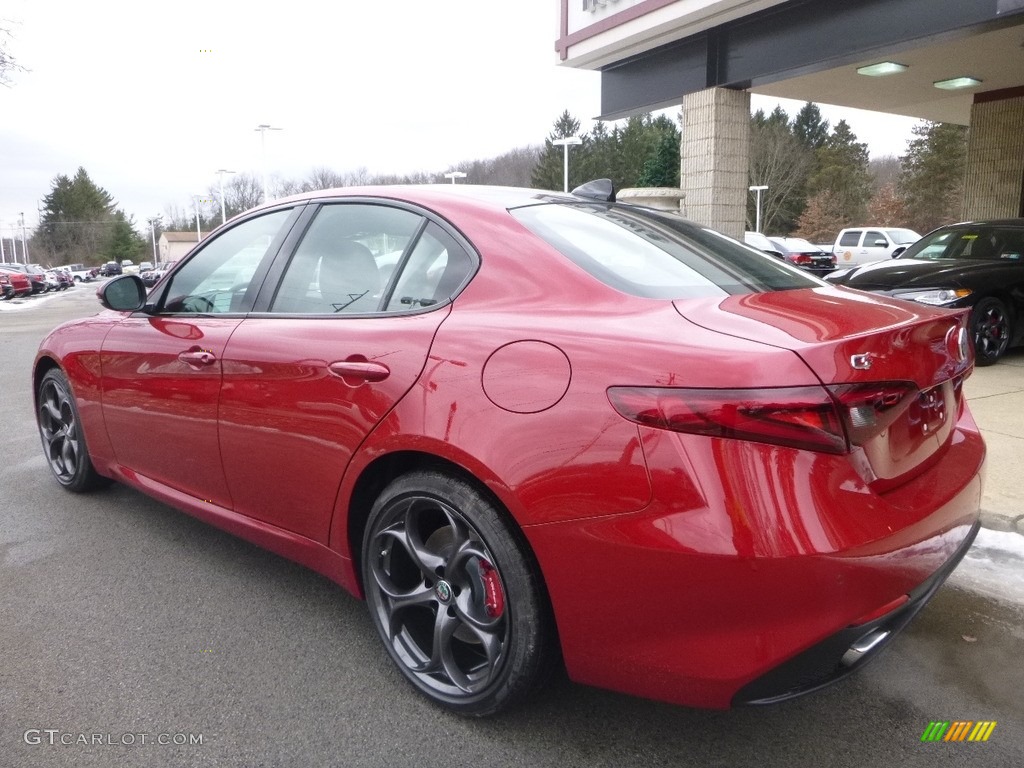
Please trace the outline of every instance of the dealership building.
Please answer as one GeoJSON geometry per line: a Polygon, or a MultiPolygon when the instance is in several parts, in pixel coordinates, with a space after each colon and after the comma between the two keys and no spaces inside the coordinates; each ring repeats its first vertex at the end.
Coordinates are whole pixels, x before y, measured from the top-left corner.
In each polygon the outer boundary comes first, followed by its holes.
{"type": "Polygon", "coordinates": [[[738,237],[743,233],[749,182],[748,175],[750,93],[850,107],[970,126],[963,218],[1024,216],[1024,0],[558,0],[562,9],[556,49],[563,65],[601,71],[601,119],[614,119],[675,105],[682,105],[681,183],[684,215],[738,237]]]}

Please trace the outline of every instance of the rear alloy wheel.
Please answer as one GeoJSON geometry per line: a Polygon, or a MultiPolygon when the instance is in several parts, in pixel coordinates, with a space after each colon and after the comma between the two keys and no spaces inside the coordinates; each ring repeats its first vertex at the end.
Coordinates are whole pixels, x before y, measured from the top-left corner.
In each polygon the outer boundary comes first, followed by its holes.
{"type": "Polygon", "coordinates": [[[993,365],[1001,357],[1008,347],[1011,335],[1011,324],[1008,312],[1005,306],[1000,300],[993,297],[987,297],[978,302],[972,312],[972,326],[976,356],[976,365],[981,366],[993,365]]]}
{"type": "Polygon", "coordinates": [[[45,455],[54,476],[61,485],[74,492],[82,492],[108,484],[110,481],[97,473],[90,460],[81,428],[79,414],[67,380],[63,373],[57,369],[52,369],[44,375],[37,392],[37,421],[45,455]]]}
{"type": "Polygon", "coordinates": [[[435,471],[417,471],[396,479],[383,491],[370,513],[363,546],[363,581],[372,619],[390,655],[406,678],[431,700],[459,714],[479,717],[493,714],[523,699],[543,682],[549,667],[551,634],[546,602],[530,558],[496,506],[467,481],[435,471]]]}

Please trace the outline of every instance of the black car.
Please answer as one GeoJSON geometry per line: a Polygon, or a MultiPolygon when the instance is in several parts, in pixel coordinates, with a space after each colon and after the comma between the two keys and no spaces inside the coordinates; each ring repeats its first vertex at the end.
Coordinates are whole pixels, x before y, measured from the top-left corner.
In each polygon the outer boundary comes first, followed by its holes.
{"type": "Polygon", "coordinates": [[[787,237],[768,237],[770,242],[781,255],[784,260],[804,270],[820,276],[828,274],[836,268],[836,257],[831,253],[820,248],[801,238],[787,237]]]}
{"type": "Polygon", "coordinates": [[[116,261],[108,261],[101,266],[99,272],[100,276],[114,276],[123,274],[123,269],[120,263],[116,261]]]}
{"type": "Polygon", "coordinates": [[[1020,322],[1024,307],[1024,218],[968,222],[941,227],[926,235],[893,260],[877,262],[834,273],[825,278],[834,283],[914,301],[931,306],[951,308],[970,308],[977,364],[981,366],[994,364],[1008,348],[1024,343],[1024,322],[1020,322]]]}

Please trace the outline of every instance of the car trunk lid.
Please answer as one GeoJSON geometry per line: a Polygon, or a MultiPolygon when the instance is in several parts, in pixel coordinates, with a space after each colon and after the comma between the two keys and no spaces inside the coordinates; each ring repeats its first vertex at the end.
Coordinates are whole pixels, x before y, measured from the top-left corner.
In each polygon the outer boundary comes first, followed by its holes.
{"type": "Polygon", "coordinates": [[[770,345],[791,350],[803,360],[830,392],[844,418],[853,461],[865,479],[880,490],[903,483],[931,464],[951,437],[959,408],[962,380],[971,371],[972,359],[967,346],[966,312],[939,310],[837,288],[823,287],[728,296],[723,299],[676,300],[673,305],[687,320],[708,329],[731,336],[756,339],[770,345]]]}

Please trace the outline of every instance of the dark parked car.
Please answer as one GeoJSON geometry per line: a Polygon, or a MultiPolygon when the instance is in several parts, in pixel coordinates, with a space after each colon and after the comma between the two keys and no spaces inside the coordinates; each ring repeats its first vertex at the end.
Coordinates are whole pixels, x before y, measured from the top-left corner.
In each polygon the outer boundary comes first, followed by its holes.
{"type": "Polygon", "coordinates": [[[805,239],[792,237],[769,237],[770,241],[782,255],[784,260],[800,268],[822,277],[834,270],[836,266],[836,258],[832,253],[822,250],[805,239]]]}
{"type": "Polygon", "coordinates": [[[970,308],[972,333],[978,365],[992,365],[1009,349],[1024,342],[1024,218],[961,223],[942,227],[926,235],[890,261],[878,262],[832,274],[827,280],[838,284],[914,301],[923,305],[953,308],[970,308]]]}
{"type": "Polygon", "coordinates": [[[99,268],[99,275],[106,277],[114,276],[123,274],[123,268],[120,262],[114,261],[108,261],[99,268]]]}
{"type": "Polygon", "coordinates": [[[465,715],[489,715],[528,696],[561,661],[574,681],[681,704],[712,707],[782,700],[844,677],[881,650],[933,595],[976,537],[985,446],[961,392],[972,367],[965,316],[831,286],[677,215],[614,203],[609,184],[592,184],[570,194],[477,186],[374,187],[314,192],[256,208],[212,232],[148,294],[138,275],[115,277],[98,291],[108,311],[58,327],[41,343],[33,370],[36,411],[45,457],[58,483],[76,492],[117,480],[314,569],[366,600],[383,647],[409,683],[434,702],[465,715]]]}
{"type": "Polygon", "coordinates": [[[166,262],[158,265],[157,267],[141,272],[140,276],[145,287],[153,287],[173,266],[175,262],[166,262]]]}

